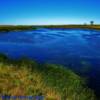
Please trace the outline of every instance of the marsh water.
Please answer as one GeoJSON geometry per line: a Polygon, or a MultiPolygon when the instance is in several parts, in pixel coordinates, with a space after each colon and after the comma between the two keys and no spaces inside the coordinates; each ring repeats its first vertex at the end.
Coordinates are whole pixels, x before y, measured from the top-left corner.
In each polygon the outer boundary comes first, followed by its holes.
{"type": "Polygon", "coordinates": [[[97,95],[99,95],[100,91],[100,31],[96,30],[82,29],[49,29],[41,28],[41,29],[26,31],[15,31],[4,33],[0,33],[0,53],[6,54],[9,58],[16,59],[18,59],[22,57],[26,57],[37,61],[43,63],[50,63],[63,65],[71,69],[75,72],[79,74],[88,79],[88,86],[92,88],[93,88],[97,95]]]}

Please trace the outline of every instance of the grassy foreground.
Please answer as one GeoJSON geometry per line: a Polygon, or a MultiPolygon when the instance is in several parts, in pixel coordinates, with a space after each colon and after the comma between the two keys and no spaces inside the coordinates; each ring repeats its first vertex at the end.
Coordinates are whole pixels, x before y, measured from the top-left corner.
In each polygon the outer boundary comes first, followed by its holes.
{"type": "Polygon", "coordinates": [[[91,90],[87,88],[84,80],[80,77],[70,70],[65,68],[64,67],[51,64],[39,64],[33,61],[26,59],[21,59],[18,61],[9,60],[6,56],[2,55],[0,57],[0,95],[15,96],[32,96],[41,95],[45,97],[45,100],[95,100],[95,96],[91,90]]]}

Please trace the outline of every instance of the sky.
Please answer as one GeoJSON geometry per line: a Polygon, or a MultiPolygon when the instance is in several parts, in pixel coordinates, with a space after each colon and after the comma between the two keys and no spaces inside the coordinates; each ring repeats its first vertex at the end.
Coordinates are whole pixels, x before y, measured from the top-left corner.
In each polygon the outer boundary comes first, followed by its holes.
{"type": "Polygon", "coordinates": [[[0,25],[40,25],[44,24],[42,25],[50,24],[48,25],[63,24],[81,24],[88,23],[93,20],[96,24],[99,24],[100,22],[100,0],[0,0],[0,25]]]}

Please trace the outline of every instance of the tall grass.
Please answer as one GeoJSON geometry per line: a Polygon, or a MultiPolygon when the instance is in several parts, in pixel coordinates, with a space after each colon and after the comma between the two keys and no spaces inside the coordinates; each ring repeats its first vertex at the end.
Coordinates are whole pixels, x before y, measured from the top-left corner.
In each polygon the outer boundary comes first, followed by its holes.
{"type": "Polygon", "coordinates": [[[70,70],[61,66],[50,64],[39,64],[35,62],[24,58],[18,61],[11,60],[7,59],[7,57],[3,55],[0,58],[0,95],[17,96],[34,96],[38,95],[39,96],[41,95],[45,97],[45,100],[95,100],[95,96],[92,90],[88,89],[86,85],[84,79],[83,79],[70,70]]]}

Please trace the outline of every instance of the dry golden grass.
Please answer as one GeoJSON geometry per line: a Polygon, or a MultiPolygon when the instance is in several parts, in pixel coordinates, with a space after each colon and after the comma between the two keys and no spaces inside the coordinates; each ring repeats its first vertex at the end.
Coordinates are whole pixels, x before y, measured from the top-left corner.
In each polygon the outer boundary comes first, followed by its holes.
{"type": "Polygon", "coordinates": [[[86,86],[81,78],[70,70],[62,67],[63,66],[51,65],[47,64],[43,65],[38,64],[32,61],[27,60],[23,60],[15,62],[11,61],[8,60],[8,64],[6,59],[6,61],[5,62],[3,58],[1,62],[0,60],[0,93],[1,95],[14,96],[44,96],[45,99],[43,100],[95,100],[95,97],[92,91],[86,87],[86,86]]]}
{"type": "Polygon", "coordinates": [[[51,97],[52,99],[53,100],[59,100],[60,97],[58,92],[53,89],[50,89],[52,88],[46,86],[42,79],[42,77],[41,73],[35,71],[32,73],[29,72],[31,71],[27,69],[23,67],[23,68],[16,69],[16,67],[11,65],[7,66],[7,65],[1,63],[0,66],[0,92],[2,95],[6,94],[4,95],[17,96],[25,96],[34,95],[32,96],[37,95],[45,95],[45,98],[48,98],[48,100],[52,100],[50,99],[51,97]]]}

